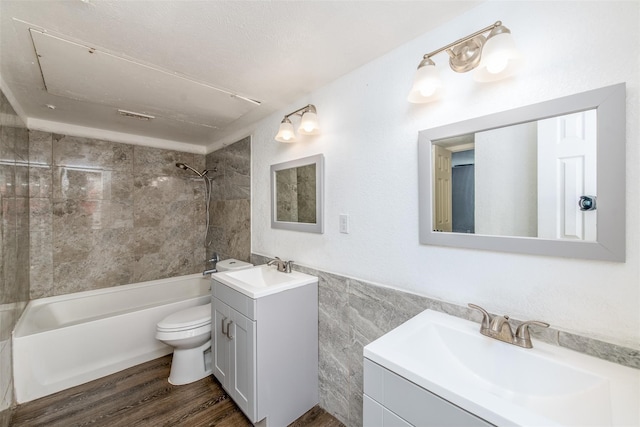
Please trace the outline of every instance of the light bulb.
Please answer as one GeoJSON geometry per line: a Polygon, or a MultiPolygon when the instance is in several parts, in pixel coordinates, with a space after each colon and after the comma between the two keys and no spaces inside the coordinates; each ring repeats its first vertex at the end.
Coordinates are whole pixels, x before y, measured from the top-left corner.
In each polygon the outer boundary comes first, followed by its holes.
{"type": "Polygon", "coordinates": [[[491,58],[486,61],[486,68],[489,73],[494,74],[502,72],[507,66],[509,61],[508,57],[504,55],[496,54],[491,58]]]}
{"type": "Polygon", "coordinates": [[[280,125],[279,130],[275,138],[276,141],[287,143],[291,143],[296,141],[293,126],[290,120],[285,117],[282,121],[280,125]]]}
{"type": "Polygon", "coordinates": [[[439,90],[442,85],[439,75],[434,63],[431,60],[427,59],[421,63],[421,65],[416,72],[412,88],[408,97],[408,101],[414,103],[424,103],[432,101],[438,98],[439,90]]]}
{"type": "Polygon", "coordinates": [[[426,82],[420,87],[419,91],[421,95],[421,96],[426,97],[433,95],[437,88],[437,85],[432,82],[426,82]]]}
{"type": "Polygon", "coordinates": [[[474,79],[477,81],[486,82],[498,80],[513,75],[520,69],[524,62],[522,55],[520,54],[510,33],[505,27],[501,26],[495,29],[496,33],[488,37],[483,49],[481,62],[474,72],[474,79]]]}
{"type": "Polygon", "coordinates": [[[307,110],[309,111],[304,112],[302,116],[300,125],[298,129],[299,133],[307,135],[315,135],[319,133],[319,128],[316,111],[311,110],[307,110]]]}

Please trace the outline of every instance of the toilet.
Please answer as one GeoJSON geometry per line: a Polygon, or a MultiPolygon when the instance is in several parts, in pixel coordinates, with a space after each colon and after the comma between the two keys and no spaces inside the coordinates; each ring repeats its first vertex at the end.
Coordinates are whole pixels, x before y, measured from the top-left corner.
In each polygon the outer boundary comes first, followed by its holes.
{"type": "MultiPolygon", "coordinates": [[[[168,345],[174,347],[172,364],[168,381],[174,385],[184,385],[202,379],[212,373],[211,347],[211,303],[181,310],[171,314],[160,321],[157,325],[156,338],[168,345]]],[[[245,269],[254,266],[252,264],[234,259],[227,259],[217,263],[216,268],[219,272],[245,269]]]]}

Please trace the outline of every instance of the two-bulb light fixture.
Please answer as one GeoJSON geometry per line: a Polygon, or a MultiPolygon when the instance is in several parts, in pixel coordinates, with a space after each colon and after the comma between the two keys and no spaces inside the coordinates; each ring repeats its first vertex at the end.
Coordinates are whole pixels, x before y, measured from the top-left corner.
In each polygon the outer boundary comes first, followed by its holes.
{"type": "Polygon", "coordinates": [[[279,130],[275,138],[276,141],[287,143],[293,143],[297,141],[293,125],[290,119],[291,116],[296,115],[301,116],[300,123],[298,130],[298,134],[309,135],[316,135],[319,133],[319,129],[316,108],[313,104],[309,104],[304,107],[285,115],[279,127],[279,130]]]}
{"type": "Polygon", "coordinates": [[[510,30],[503,26],[501,20],[496,23],[425,55],[419,65],[407,101],[414,103],[426,103],[436,100],[441,96],[442,84],[438,71],[431,57],[445,50],[449,55],[449,65],[454,72],[462,73],[474,70],[474,80],[481,82],[488,82],[503,79],[516,73],[523,63],[523,58],[515,46],[510,30]],[[490,33],[485,37],[486,32],[490,33]]]}

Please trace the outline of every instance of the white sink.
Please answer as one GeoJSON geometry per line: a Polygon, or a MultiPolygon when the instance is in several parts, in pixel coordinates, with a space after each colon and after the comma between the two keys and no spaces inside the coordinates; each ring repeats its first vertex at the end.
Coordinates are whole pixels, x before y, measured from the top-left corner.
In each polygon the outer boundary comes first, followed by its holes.
{"type": "Polygon", "coordinates": [[[286,290],[312,283],[317,282],[317,277],[295,271],[289,273],[279,272],[274,266],[261,265],[250,268],[236,271],[214,273],[212,277],[216,280],[254,299],[286,290]]]}
{"type": "Polygon", "coordinates": [[[479,324],[438,312],[427,310],[365,347],[364,356],[468,411],[496,425],[549,426],[571,425],[576,426],[640,426],[640,370],[629,368],[559,347],[534,341],[534,349],[525,349],[480,335],[479,324]]]}

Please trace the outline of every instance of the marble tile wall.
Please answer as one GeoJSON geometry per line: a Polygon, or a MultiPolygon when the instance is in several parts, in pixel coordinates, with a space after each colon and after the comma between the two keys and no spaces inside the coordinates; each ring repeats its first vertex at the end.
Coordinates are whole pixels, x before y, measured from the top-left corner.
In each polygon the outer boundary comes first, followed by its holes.
{"type": "MultiPolygon", "coordinates": [[[[294,265],[293,269],[317,276],[319,280],[319,367],[320,405],[349,427],[362,426],[363,362],[363,347],[426,309],[431,309],[480,323],[480,314],[464,307],[409,293],[301,266],[294,265]]],[[[630,367],[640,368],[640,351],[549,328],[543,330],[531,329],[534,339],[565,347],[630,367]]],[[[263,264],[271,259],[252,253],[253,264],[263,264]]],[[[515,323],[519,323],[519,319],[512,319],[515,323]]]]}
{"type": "Polygon", "coordinates": [[[251,248],[251,207],[250,203],[251,193],[251,140],[249,136],[239,141],[207,155],[206,160],[206,169],[211,171],[207,174],[212,177],[212,192],[210,216],[209,237],[211,244],[206,252],[209,259],[215,251],[221,259],[234,258],[244,261],[249,261],[251,248]]]}
{"type": "Polygon", "coordinates": [[[202,179],[175,166],[176,162],[183,162],[199,170],[204,168],[205,156],[188,153],[36,131],[29,131],[31,275],[31,299],[107,287],[199,272],[204,269],[206,256],[202,238],[205,228],[204,184],[202,179]]]}
{"type": "Polygon", "coordinates": [[[279,190],[276,199],[276,217],[278,221],[294,222],[298,220],[298,202],[297,179],[296,169],[293,168],[277,171],[275,181],[276,188],[279,190]]]}
{"type": "Polygon", "coordinates": [[[25,125],[16,113],[2,92],[0,90],[0,427],[8,426],[13,399],[12,360],[11,332],[29,299],[29,205],[28,132],[25,125]]]}
{"type": "Polygon", "coordinates": [[[307,223],[316,223],[316,164],[296,168],[297,176],[298,222],[307,223]]]}
{"type": "Polygon", "coordinates": [[[278,189],[278,194],[276,208],[276,213],[278,221],[309,223],[316,223],[316,164],[311,164],[294,168],[279,170],[276,174],[276,186],[278,189]]]}

